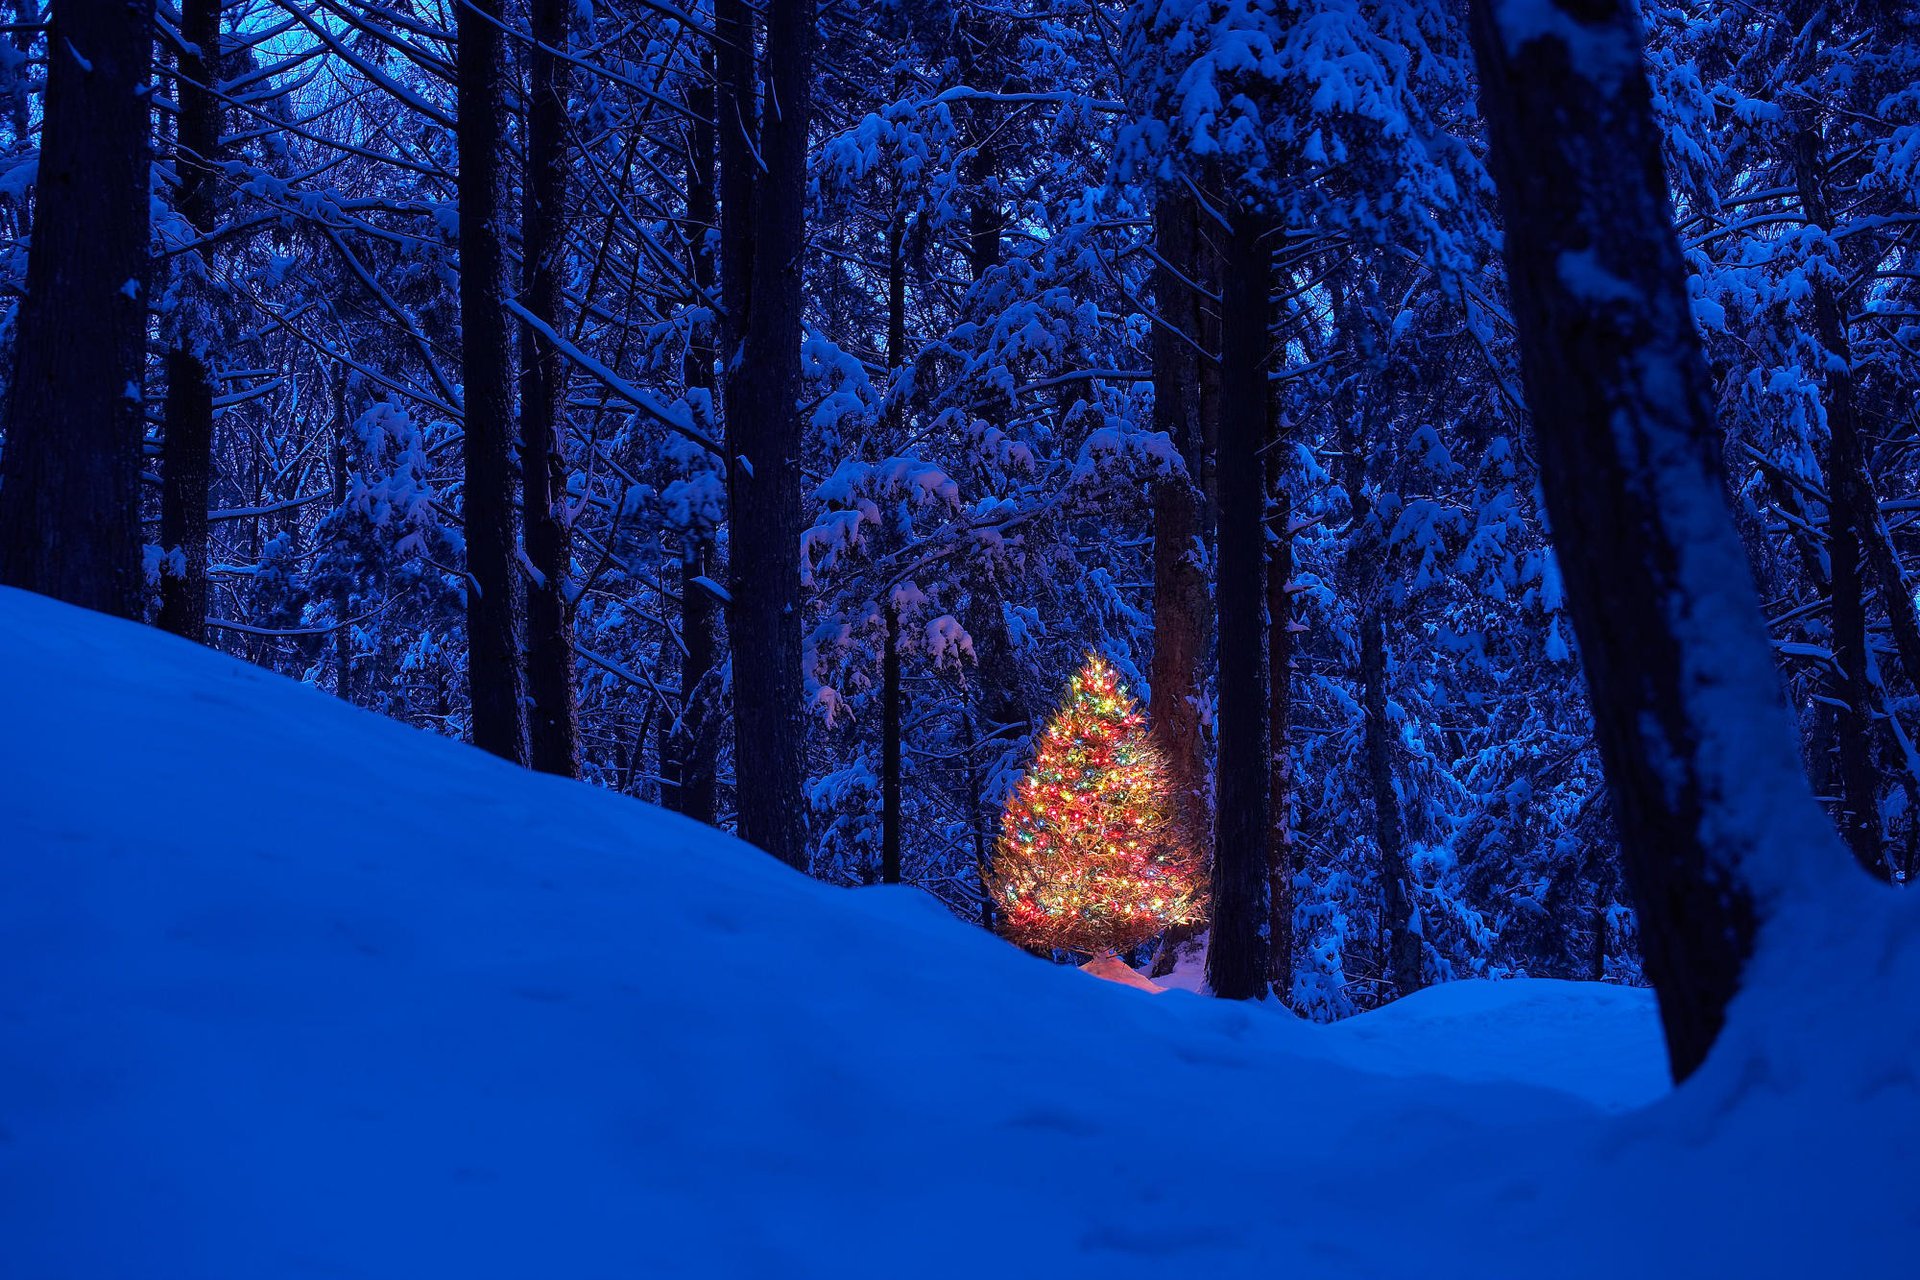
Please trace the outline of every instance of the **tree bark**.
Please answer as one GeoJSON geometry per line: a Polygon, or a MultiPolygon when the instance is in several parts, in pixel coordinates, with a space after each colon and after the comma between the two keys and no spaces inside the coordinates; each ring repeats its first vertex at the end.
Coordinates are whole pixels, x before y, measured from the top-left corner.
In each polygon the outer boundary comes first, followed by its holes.
{"type": "Polygon", "coordinates": [[[1627,0],[1551,1],[1472,0],[1472,25],[1492,166],[1501,199],[1511,297],[1544,489],[1621,840],[1623,867],[1638,914],[1645,970],[1658,995],[1673,1075],[1684,1079],[1706,1059],[1753,948],[1761,902],[1790,897],[1804,861],[1843,857],[1805,783],[1745,557],[1727,510],[1710,388],[1685,289],[1686,270],[1674,233],[1634,6],[1627,0]]]}
{"type": "Polygon", "coordinates": [[[149,72],[153,31],[153,0],[100,0],[59,6],[49,31],[47,85],[25,297],[20,306],[0,477],[0,582],[135,620],[144,613],[139,480],[143,433],[142,390],[148,270],[149,72]]]}
{"type": "Polygon", "coordinates": [[[505,321],[504,233],[507,214],[502,128],[506,113],[506,68],[501,50],[501,0],[475,0],[459,8],[456,64],[461,344],[463,375],[464,520],[467,551],[468,678],[473,744],[518,764],[529,763],[524,669],[521,660],[522,609],[513,520],[515,506],[512,421],[511,340],[505,321]]]}
{"type": "Polygon", "coordinates": [[[902,805],[902,707],[898,609],[890,600],[885,606],[885,650],[882,656],[882,856],[881,879],[884,884],[899,884],[902,877],[901,842],[902,805]]]}
{"type": "MultiPolygon", "coordinates": [[[[1183,192],[1162,191],[1155,204],[1154,217],[1158,262],[1154,274],[1155,305],[1160,319],[1153,336],[1154,427],[1168,435],[1182,458],[1186,474],[1160,478],[1153,488],[1153,647],[1150,671],[1149,720],[1169,765],[1175,800],[1188,837],[1203,844],[1210,840],[1207,763],[1201,721],[1211,606],[1208,590],[1208,551],[1201,526],[1198,481],[1205,462],[1199,419],[1199,301],[1193,286],[1197,263],[1193,201],[1183,192]]],[[[1162,940],[1152,968],[1156,975],[1170,973],[1180,948],[1199,926],[1175,925],[1162,940]]]]}
{"type": "Polygon", "coordinates": [[[1200,716],[1208,635],[1207,551],[1200,526],[1199,495],[1194,479],[1201,473],[1203,450],[1198,417],[1198,302],[1191,284],[1195,268],[1193,213],[1191,200],[1163,193],[1155,209],[1156,240],[1161,263],[1155,270],[1155,299],[1161,322],[1153,334],[1154,427],[1168,436],[1179,452],[1187,474],[1159,479],[1154,488],[1154,644],[1151,669],[1149,717],[1169,763],[1180,814],[1195,839],[1204,839],[1208,830],[1207,771],[1200,716]]]}
{"type": "Polygon", "coordinates": [[[755,71],[755,29],[752,11],[743,0],[714,0],[715,109],[719,191],[719,228],[723,321],[729,358],[736,354],[746,335],[750,310],[754,248],[754,205],[758,173],[759,120],[755,71]]]}
{"type": "MultiPolygon", "coordinates": [[[[347,376],[344,370],[337,370],[333,390],[333,439],[330,454],[330,494],[332,509],[337,512],[344,509],[348,490],[348,438],[350,423],[347,394],[347,376]]],[[[351,702],[353,689],[352,672],[354,647],[352,629],[347,624],[351,602],[349,587],[344,580],[334,589],[333,600],[335,630],[333,638],[336,673],[335,694],[343,701],[351,702]]]]}
{"type": "MultiPolygon", "coordinates": [[[[576,778],[579,772],[579,736],[570,602],[566,594],[571,568],[571,537],[567,518],[564,401],[567,371],[561,353],[526,324],[520,332],[524,540],[527,557],[534,571],[527,590],[527,675],[531,764],[540,771],[576,778]]],[[[568,34],[567,0],[529,0],[530,28],[534,43],[528,54],[530,91],[527,118],[527,155],[522,211],[524,307],[558,332],[563,301],[567,179],[567,108],[569,64],[548,49],[565,50],[568,34]]]]}
{"type": "MultiPolygon", "coordinates": [[[[1879,833],[1876,797],[1877,781],[1872,762],[1870,696],[1867,672],[1866,612],[1860,561],[1860,541],[1849,504],[1837,500],[1830,505],[1827,544],[1830,572],[1829,606],[1833,660],[1837,672],[1828,684],[1838,703],[1835,727],[1838,751],[1837,825],[1846,844],[1863,867],[1880,874],[1879,833]]],[[[1832,454],[1839,452],[1838,434],[1847,429],[1836,426],[1832,454]]],[[[1829,419],[1835,421],[1830,403],[1829,419]]]]}
{"type": "MultiPolygon", "coordinates": [[[[712,530],[689,528],[683,531],[680,587],[682,652],[680,713],[666,734],[662,773],[672,784],[663,788],[663,804],[691,818],[711,825],[716,819],[717,698],[712,677],[719,648],[717,601],[705,582],[714,579],[712,530]]],[[[687,93],[687,104],[693,119],[688,136],[687,199],[691,269],[699,295],[695,305],[710,307],[716,305],[718,276],[709,229],[715,226],[718,212],[715,191],[716,133],[714,88],[702,85],[687,93]]],[[[690,335],[682,374],[688,389],[704,392],[710,404],[715,390],[715,324],[701,322],[690,335]]],[[[710,79],[715,65],[709,55],[705,68],[710,79]]]]}
{"type": "Polygon", "coordinates": [[[1293,988],[1293,881],[1299,870],[1290,817],[1291,780],[1291,682],[1294,642],[1291,582],[1294,562],[1291,505],[1284,484],[1282,439],[1276,438],[1268,447],[1269,488],[1274,511],[1266,564],[1268,780],[1270,815],[1267,850],[1269,885],[1270,974],[1273,991],[1284,1002],[1290,1002],[1293,988]]]}
{"type": "MultiPolygon", "coordinates": [[[[166,360],[168,387],[164,410],[160,542],[163,551],[159,627],[196,642],[205,643],[207,610],[207,521],[212,465],[214,393],[206,335],[210,292],[193,279],[197,272],[210,277],[216,264],[210,242],[178,267],[186,281],[173,318],[174,341],[166,360]]],[[[219,69],[221,0],[182,0],[180,32],[184,47],[178,58],[177,98],[179,111],[174,161],[178,180],[176,207],[181,216],[203,237],[214,230],[221,109],[213,88],[219,69]]]]}
{"type": "Polygon", "coordinates": [[[805,741],[802,715],[799,452],[803,442],[798,411],[808,123],[815,26],[811,0],[770,0],[766,10],[765,101],[758,154],[765,168],[754,185],[750,280],[743,337],[727,388],[732,585],[729,628],[735,637],[753,637],[751,656],[736,647],[734,669],[738,834],[786,863],[804,871],[808,862],[802,792],[805,741]]]}
{"type": "Polygon", "coordinates": [[[1217,814],[1212,879],[1212,921],[1207,960],[1208,983],[1216,997],[1262,999],[1269,985],[1269,818],[1266,672],[1263,664],[1264,491],[1261,449],[1269,437],[1266,359],[1269,342],[1271,265],[1261,219],[1246,210],[1236,215],[1223,266],[1221,406],[1217,460],[1219,501],[1217,814]]]}
{"type": "MultiPolygon", "coordinates": [[[[1877,797],[1879,778],[1872,763],[1872,689],[1868,670],[1866,588],[1862,572],[1862,547],[1878,530],[1878,505],[1866,467],[1848,337],[1841,300],[1830,278],[1816,274],[1812,290],[1815,336],[1823,349],[1822,398],[1828,430],[1826,453],[1830,624],[1836,677],[1833,694],[1841,704],[1834,724],[1838,743],[1838,825],[1843,839],[1860,864],[1876,876],[1891,878],[1891,869],[1883,856],[1877,797]]],[[[1792,158],[1804,216],[1823,231],[1832,229],[1817,132],[1811,126],[1795,132],[1792,158]]],[[[1881,589],[1898,645],[1904,618],[1911,618],[1912,604],[1890,545],[1884,555],[1891,564],[1892,591],[1881,589]]],[[[1902,646],[1903,668],[1908,651],[1902,646]]]]}
{"type": "Polygon", "coordinates": [[[1387,711],[1387,671],[1384,616],[1380,602],[1375,597],[1364,603],[1360,626],[1360,662],[1368,788],[1376,843],[1380,857],[1381,929],[1385,946],[1385,975],[1397,995],[1409,994],[1424,985],[1422,973],[1422,942],[1415,929],[1402,819],[1393,782],[1392,730],[1387,711]]]}

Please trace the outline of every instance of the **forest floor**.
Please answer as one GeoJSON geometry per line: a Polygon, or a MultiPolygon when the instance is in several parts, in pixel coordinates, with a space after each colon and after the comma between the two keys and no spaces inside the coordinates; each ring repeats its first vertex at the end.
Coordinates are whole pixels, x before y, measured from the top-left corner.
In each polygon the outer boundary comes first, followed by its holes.
{"type": "Polygon", "coordinates": [[[1546,981],[1453,984],[1331,1029],[1178,991],[1150,995],[1033,960],[906,889],[839,890],[806,880],[728,838],[616,795],[534,775],[155,632],[0,589],[0,877],[0,1256],[21,1280],[85,1278],[848,1276],[1145,1277],[1873,1276],[1903,1271],[1920,1245],[1913,1162],[1920,1149],[1920,933],[1913,916],[1849,902],[1835,942],[1739,1005],[1723,1051],[1683,1090],[1665,1090],[1656,1024],[1645,992],[1546,981]]]}

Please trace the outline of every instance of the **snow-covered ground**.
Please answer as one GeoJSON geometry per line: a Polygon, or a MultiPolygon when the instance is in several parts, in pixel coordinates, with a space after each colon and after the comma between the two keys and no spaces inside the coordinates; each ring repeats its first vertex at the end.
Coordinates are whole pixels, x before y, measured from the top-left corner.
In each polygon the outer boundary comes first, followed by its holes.
{"type": "Polygon", "coordinates": [[[1459,984],[1332,1029],[1176,991],[1152,995],[1042,964],[958,921],[911,889],[831,890],[706,829],[619,797],[533,775],[151,631],[0,590],[0,1270],[9,1280],[757,1276],[1179,1277],[1864,1276],[1907,1274],[1920,1247],[1919,931],[1911,904],[1848,896],[1848,919],[1797,925],[1793,950],[1742,1003],[1722,1053],[1685,1090],[1664,1094],[1653,1010],[1643,993],[1558,983],[1459,984]]]}

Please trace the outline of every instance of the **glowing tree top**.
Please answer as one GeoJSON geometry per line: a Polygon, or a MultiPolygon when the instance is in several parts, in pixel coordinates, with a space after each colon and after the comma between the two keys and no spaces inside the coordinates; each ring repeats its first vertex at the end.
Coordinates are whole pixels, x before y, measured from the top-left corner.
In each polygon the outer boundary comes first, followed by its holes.
{"type": "Polygon", "coordinates": [[[1204,908],[1200,857],[1178,818],[1163,758],[1147,732],[1144,715],[1108,663],[1092,654],[1072,682],[1070,694],[1038,740],[1034,763],[1007,803],[989,885],[1008,937],[1024,945],[1097,953],[1134,946],[1174,925],[1198,919],[1204,908]]]}

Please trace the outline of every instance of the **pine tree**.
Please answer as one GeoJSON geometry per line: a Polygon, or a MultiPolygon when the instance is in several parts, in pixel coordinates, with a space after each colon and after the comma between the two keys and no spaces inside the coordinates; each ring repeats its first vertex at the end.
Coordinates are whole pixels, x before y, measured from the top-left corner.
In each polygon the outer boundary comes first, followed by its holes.
{"type": "Polygon", "coordinates": [[[1007,935],[1020,944],[1093,953],[1136,946],[1172,926],[1198,920],[1204,907],[1200,857],[1179,812],[1166,761],[1147,733],[1145,718],[1111,664],[1090,654],[1066,701],[1040,737],[1033,766],[1007,804],[992,874],[992,891],[1007,935]]]}

